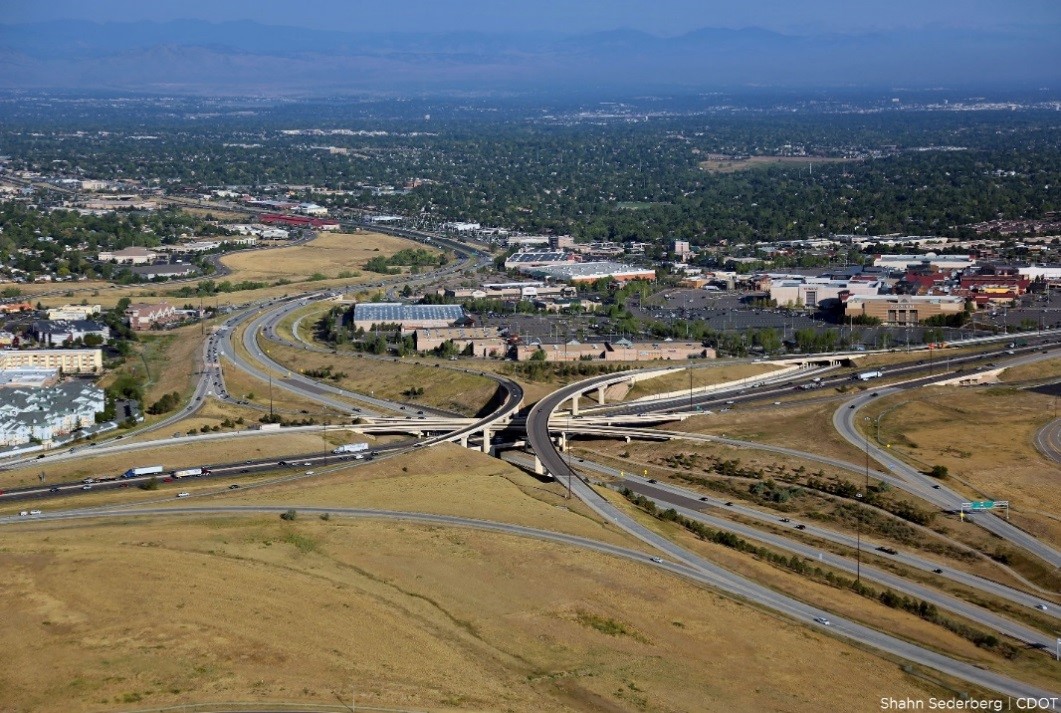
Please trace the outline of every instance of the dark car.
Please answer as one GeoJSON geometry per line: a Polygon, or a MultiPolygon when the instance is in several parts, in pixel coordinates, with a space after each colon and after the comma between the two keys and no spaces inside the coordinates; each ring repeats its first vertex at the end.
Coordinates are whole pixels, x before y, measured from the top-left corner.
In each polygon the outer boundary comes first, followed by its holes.
{"type": "Polygon", "coordinates": [[[49,492],[54,493],[60,492],[60,488],[57,486],[52,486],[54,487],[50,488],[49,492]]]}
{"type": "Polygon", "coordinates": [[[881,552],[888,554],[893,555],[897,554],[897,550],[889,547],[883,546],[878,546],[876,549],[881,552]]]}
{"type": "Polygon", "coordinates": [[[788,517],[784,518],[780,518],[782,519],[780,521],[783,523],[787,523],[791,522],[790,518],[786,518],[788,517]]]}
{"type": "Polygon", "coordinates": [[[229,489],[238,489],[240,486],[237,484],[231,484],[229,487],[229,489]]]}
{"type": "Polygon", "coordinates": [[[708,500],[709,499],[705,496],[699,498],[700,501],[707,502],[708,500]]]}
{"type": "Polygon", "coordinates": [[[937,574],[942,574],[943,570],[941,568],[937,568],[932,571],[937,574]]]}
{"type": "Polygon", "coordinates": [[[795,528],[799,530],[805,530],[806,528],[806,526],[802,524],[799,524],[795,525],[795,528]]]}
{"type": "Polygon", "coordinates": [[[648,482],[652,484],[654,484],[658,482],[656,479],[648,479],[648,482]]]}
{"type": "Polygon", "coordinates": [[[725,503],[725,506],[733,506],[733,502],[729,501],[725,503]]]}

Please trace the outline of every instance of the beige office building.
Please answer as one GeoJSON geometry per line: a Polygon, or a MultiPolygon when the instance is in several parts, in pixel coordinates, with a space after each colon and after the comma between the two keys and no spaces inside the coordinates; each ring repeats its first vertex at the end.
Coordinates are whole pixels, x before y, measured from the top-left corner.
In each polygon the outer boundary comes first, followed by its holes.
{"type": "Polygon", "coordinates": [[[22,367],[29,367],[53,369],[60,369],[64,374],[83,373],[99,373],[102,369],[102,353],[100,349],[40,349],[36,350],[0,350],[0,369],[6,369],[22,367]]]}
{"type": "Polygon", "coordinates": [[[845,317],[874,317],[886,324],[910,325],[917,324],[935,316],[958,314],[964,310],[965,300],[959,296],[943,295],[937,296],[889,295],[862,295],[849,297],[845,306],[845,317]]]}

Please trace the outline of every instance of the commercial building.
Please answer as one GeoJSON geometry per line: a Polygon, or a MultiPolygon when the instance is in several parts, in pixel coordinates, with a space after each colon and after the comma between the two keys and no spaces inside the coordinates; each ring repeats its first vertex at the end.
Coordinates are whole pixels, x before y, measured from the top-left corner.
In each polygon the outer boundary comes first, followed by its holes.
{"type": "Polygon", "coordinates": [[[101,305],[65,305],[59,308],[48,309],[46,314],[49,320],[86,320],[101,313],[101,305]]]}
{"type": "Polygon", "coordinates": [[[521,267],[520,271],[537,277],[576,284],[581,283],[591,283],[601,279],[611,278],[619,282],[638,280],[654,281],[656,277],[655,269],[640,268],[620,263],[607,261],[579,263],[532,267],[521,267]]]}
{"type": "Polygon", "coordinates": [[[929,266],[938,270],[963,270],[977,263],[977,258],[967,255],[940,255],[931,252],[923,254],[887,254],[875,255],[873,266],[905,271],[915,267],[929,266]]]}
{"type": "Polygon", "coordinates": [[[100,349],[50,349],[28,350],[0,350],[0,369],[5,369],[23,367],[34,367],[54,369],[59,369],[63,374],[97,373],[102,370],[102,353],[100,349]]]}
{"type": "Polygon", "coordinates": [[[102,262],[115,262],[119,264],[129,264],[138,265],[149,264],[159,257],[160,253],[145,247],[140,247],[134,246],[115,251],[105,251],[98,253],[98,260],[102,262]]]}
{"type": "Polygon", "coordinates": [[[674,252],[677,258],[684,262],[688,260],[692,255],[692,249],[689,241],[675,240],[674,243],[674,252]]]}
{"type": "Polygon", "coordinates": [[[47,443],[59,437],[67,435],[80,428],[94,424],[96,414],[105,411],[105,395],[103,390],[95,386],[74,381],[43,388],[18,387],[4,390],[3,397],[0,401],[0,446],[15,446],[27,443],[34,439],[47,443]]]}
{"type": "Polygon", "coordinates": [[[536,353],[544,353],[544,360],[551,362],[594,361],[626,362],[632,361],[683,360],[705,358],[715,358],[716,354],[715,350],[697,342],[668,342],[634,343],[624,339],[620,339],[613,342],[586,344],[575,341],[565,343],[544,345],[540,344],[519,345],[516,350],[517,361],[525,361],[534,358],[536,353]]]}
{"type": "Polygon", "coordinates": [[[166,302],[156,304],[132,304],[124,312],[126,323],[135,331],[147,330],[177,320],[179,316],[174,308],[166,302]]]}
{"type": "Polygon", "coordinates": [[[447,327],[431,329],[416,329],[415,334],[416,350],[421,351],[430,351],[436,349],[448,341],[452,341],[457,349],[462,352],[471,347],[473,356],[485,358],[492,357],[505,357],[508,351],[508,344],[498,333],[495,328],[473,327],[447,327]]]}
{"type": "Polygon", "coordinates": [[[339,231],[340,225],[337,220],[302,216],[298,216],[268,213],[261,215],[259,219],[261,223],[269,225],[280,225],[295,228],[304,228],[325,231],[339,231]]]}
{"type": "Polygon", "coordinates": [[[146,280],[152,280],[162,278],[174,279],[198,274],[199,270],[194,264],[168,264],[136,266],[129,268],[130,272],[146,280]]]}
{"type": "Polygon", "coordinates": [[[84,339],[89,336],[97,336],[104,344],[110,337],[110,329],[107,325],[89,320],[36,320],[31,327],[30,330],[37,342],[48,347],[58,346],[84,339]]]}
{"type": "Polygon", "coordinates": [[[411,305],[399,303],[357,303],[354,308],[354,328],[369,331],[377,326],[397,324],[403,333],[420,329],[451,327],[465,319],[465,314],[461,305],[411,305]]]}
{"type": "Polygon", "coordinates": [[[914,325],[936,316],[959,314],[965,309],[965,301],[961,296],[941,295],[863,295],[850,297],[845,304],[845,317],[867,317],[880,319],[882,323],[900,325],[914,325]]]}
{"type": "Polygon", "coordinates": [[[576,260],[576,256],[572,253],[562,250],[520,251],[506,258],[504,265],[506,269],[521,269],[529,267],[556,265],[571,263],[576,260]]]}
{"type": "Polygon", "coordinates": [[[0,388],[25,387],[39,388],[54,385],[60,377],[59,370],[54,368],[28,367],[14,367],[0,370],[0,388]]]}
{"type": "Polygon", "coordinates": [[[794,306],[801,305],[810,308],[815,308],[825,300],[841,300],[853,295],[876,295],[882,290],[883,283],[876,281],[850,280],[835,280],[826,278],[802,277],[804,278],[771,280],[769,287],[769,298],[782,306],[794,306]]]}

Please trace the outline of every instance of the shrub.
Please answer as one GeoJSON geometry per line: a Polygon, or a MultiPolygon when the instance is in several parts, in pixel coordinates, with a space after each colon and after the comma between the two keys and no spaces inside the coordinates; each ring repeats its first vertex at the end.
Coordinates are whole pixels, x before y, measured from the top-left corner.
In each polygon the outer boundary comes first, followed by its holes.
{"type": "Polygon", "coordinates": [[[293,509],[290,509],[280,515],[280,519],[287,521],[291,521],[295,520],[297,516],[297,512],[293,509]]]}

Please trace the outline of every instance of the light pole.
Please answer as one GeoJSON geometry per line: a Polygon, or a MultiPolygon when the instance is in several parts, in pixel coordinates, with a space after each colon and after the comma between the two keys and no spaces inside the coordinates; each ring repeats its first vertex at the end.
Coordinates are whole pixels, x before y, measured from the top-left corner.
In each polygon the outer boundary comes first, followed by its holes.
{"type": "Polygon", "coordinates": [[[689,377],[689,406],[691,412],[693,409],[693,376],[692,369],[691,367],[687,369],[689,377]]]}
{"type": "Polygon", "coordinates": [[[861,554],[861,528],[862,512],[861,505],[862,493],[857,493],[855,494],[858,510],[857,515],[856,564],[856,582],[860,584],[861,554]]]}

